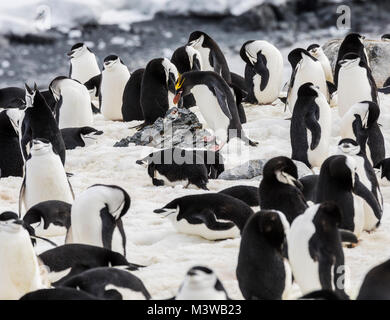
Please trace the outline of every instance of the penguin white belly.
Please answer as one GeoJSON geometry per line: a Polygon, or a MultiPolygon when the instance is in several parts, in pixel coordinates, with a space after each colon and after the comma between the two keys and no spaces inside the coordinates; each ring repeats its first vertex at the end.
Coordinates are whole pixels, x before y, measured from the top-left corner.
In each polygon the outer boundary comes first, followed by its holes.
{"type": "Polygon", "coordinates": [[[203,117],[207,123],[210,129],[214,131],[215,136],[221,140],[221,142],[226,143],[228,136],[228,132],[227,132],[230,122],[229,118],[224,114],[220,106],[216,97],[212,93],[206,85],[197,85],[193,87],[192,92],[195,98],[198,107],[203,117]]]}
{"type": "Polygon", "coordinates": [[[29,292],[44,288],[43,282],[40,273],[39,265],[28,234],[24,229],[15,232],[0,231],[0,257],[0,300],[13,300],[18,299],[25,294],[29,292]]]}
{"type": "MultiPolygon", "coordinates": [[[[288,254],[291,267],[295,280],[299,286],[303,295],[314,291],[322,289],[319,276],[319,265],[318,261],[314,261],[311,256],[309,250],[309,242],[315,231],[315,226],[311,223],[301,224],[299,229],[294,227],[294,220],[288,235],[288,254]]],[[[301,220],[307,217],[297,217],[301,220]]],[[[316,204],[313,209],[318,207],[316,204]]],[[[304,215],[308,215],[306,211],[304,215]]]]}
{"type": "Polygon", "coordinates": [[[289,296],[292,286],[292,272],[290,264],[287,259],[283,259],[285,271],[285,287],[282,295],[282,299],[285,300],[289,298],[289,296]]]}
{"type": "Polygon", "coordinates": [[[364,228],[365,220],[364,203],[362,199],[359,197],[353,194],[354,217],[353,222],[354,220],[354,229],[353,233],[359,238],[359,237],[362,232],[364,228]]]}
{"type": "Polygon", "coordinates": [[[78,88],[76,89],[69,86],[62,89],[62,93],[63,99],[62,104],[60,109],[59,122],[59,127],[60,129],[64,128],[75,127],[91,126],[93,122],[93,117],[91,107],[91,103],[90,96],[87,90],[82,89],[78,88]]]}
{"type": "Polygon", "coordinates": [[[366,69],[362,68],[353,68],[345,70],[341,69],[340,71],[338,85],[338,100],[339,114],[342,118],[352,105],[353,106],[356,103],[363,101],[372,101],[371,87],[367,78],[366,69]]]}
{"type": "Polygon", "coordinates": [[[124,89],[129,79],[130,75],[127,69],[121,68],[119,70],[111,71],[103,71],[102,77],[101,90],[102,99],[101,104],[101,111],[104,117],[109,120],[123,120],[122,109],[122,101],[124,89]]]}
{"type": "MultiPolygon", "coordinates": [[[[53,154],[47,154],[37,157],[33,157],[27,161],[26,176],[25,187],[24,204],[26,212],[34,205],[44,201],[53,200],[58,200],[73,204],[73,197],[64,168],[59,157],[53,154]]],[[[43,230],[43,226],[41,224],[36,230],[37,235],[46,236],[62,235],[66,233],[66,229],[62,227],[51,225],[47,230],[43,230]]]]}
{"type": "Polygon", "coordinates": [[[145,300],[145,296],[140,292],[134,291],[130,289],[129,288],[116,286],[112,284],[109,284],[105,286],[104,290],[106,291],[110,290],[114,290],[118,291],[121,295],[123,300],[145,300]]]}
{"type": "Polygon", "coordinates": [[[261,80],[261,76],[257,74],[253,77],[254,90],[254,94],[259,104],[270,104],[274,102],[279,96],[282,83],[283,69],[283,60],[276,57],[272,57],[272,59],[276,59],[278,61],[270,61],[272,62],[266,65],[269,70],[269,78],[268,83],[266,87],[263,91],[260,91],[261,80]]]}
{"type": "Polygon", "coordinates": [[[202,71],[214,71],[214,68],[211,66],[209,58],[210,53],[210,49],[201,46],[197,46],[195,49],[200,53],[202,61],[202,71]]]}
{"type": "MultiPolygon", "coordinates": [[[[316,98],[316,102],[319,107],[320,111],[320,116],[318,122],[321,128],[321,137],[318,146],[312,151],[310,147],[311,141],[311,137],[308,141],[309,146],[308,153],[308,159],[310,164],[314,167],[321,167],[322,163],[328,158],[329,152],[329,147],[331,139],[332,121],[332,117],[330,108],[324,97],[316,98]]],[[[311,136],[310,130],[308,136],[312,137],[311,136]]]]}
{"type": "MultiPolygon", "coordinates": [[[[173,221],[174,226],[178,232],[191,235],[195,235],[200,236],[208,240],[216,240],[236,238],[240,236],[240,231],[237,226],[235,226],[227,230],[221,231],[217,231],[209,229],[204,223],[198,224],[190,224],[186,219],[182,219],[179,221],[173,221]]],[[[225,222],[227,221],[221,220],[216,220],[219,222],[225,222]]]]}
{"type": "Polygon", "coordinates": [[[95,55],[91,53],[85,53],[80,57],[71,59],[72,69],[71,78],[77,80],[83,84],[89,80],[96,75],[100,74],[100,70],[98,65],[96,59],[95,55]]]}
{"type": "Polygon", "coordinates": [[[328,58],[324,55],[321,55],[318,57],[317,58],[320,62],[324,71],[326,79],[326,81],[329,81],[330,83],[334,83],[333,75],[331,66],[328,58]]]}
{"type": "Polygon", "coordinates": [[[173,187],[181,185],[186,186],[187,186],[188,182],[188,179],[173,181],[168,180],[166,176],[162,175],[156,170],[154,174],[154,178],[160,180],[164,181],[164,186],[169,186],[173,187]]]}
{"type": "Polygon", "coordinates": [[[48,276],[50,283],[53,283],[61,279],[66,276],[70,273],[72,268],[70,267],[61,271],[56,272],[50,271],[48,274],[48,276]]]}
{"type": "Polygon", "coordinates": [[[210,288],[194,288],[192,291],[190,287],[180,291],[175,298],[175,300],[226,300],[226,295],[224,291],[218,291],[214,289],[214,287],[210,288]]]}

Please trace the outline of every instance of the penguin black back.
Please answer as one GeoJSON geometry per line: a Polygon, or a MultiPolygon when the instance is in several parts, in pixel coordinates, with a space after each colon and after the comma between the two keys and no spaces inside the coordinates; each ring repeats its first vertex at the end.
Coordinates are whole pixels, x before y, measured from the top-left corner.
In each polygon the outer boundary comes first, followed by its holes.
{"type": "Polygon", "coordinates": [[[142,68],[135,71],[131,74],[130,78],[125,87],[123,95],[122,113],[124,121],[144,120],[144,117],[140,101],[141,89],[141,85],[143,76],[145,69],[142,68]]]}
{"type": "Polygon", "coordinates": [[[366,275],[361,286],[357,299],[358,300],[390,300],[390,260],[387,261],[371,269],[366,275]]]}

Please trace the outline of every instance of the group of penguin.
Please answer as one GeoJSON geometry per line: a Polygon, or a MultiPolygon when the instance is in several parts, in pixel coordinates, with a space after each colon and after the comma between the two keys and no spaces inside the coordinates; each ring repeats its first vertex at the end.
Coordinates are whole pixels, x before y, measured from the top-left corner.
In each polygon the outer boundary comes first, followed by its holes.
{"type": "MultiPolygon", "coordinates": [[[[93,128],[93,113],[99,112],[109,121],[144,121],[138,128],[151,125],[174,105],[184,108],[198,108],[208,128],[212,130],[216,144],[211,150],[188,150],[172,148],[154,152],[136,163],[146,166],[154,187],[185,181],[207,191],[208,179],[216,179],[225,168],[220,150],[235,136],[254,148],[258,144],[247,137],[242,128],[246,120],[244,104],[268,105],[281,100],[292,113],[290,131],[292,157],[276,156],[265,163],[259,187],[237,185],[216,193],[209,192],[177,198],[153,212],[163,217],[168,217],[178,232],[201,237],[210,241],[241,237],[236,274],[241,293],[245,299],[288,299],[293,282],[298,285],[305,299],[348,299],[342,280],[345,276],[343,245],[356,246],[363,231],[371,232],[379,227],[383,211],[383,201],[379,183],[390,178],[390,160],[385,158],[385,145],[378,121],[380,113],[378,91],[387,92],[387,86],[378,90],[372,75],[362,36],[355,33],[347,35],[340,46],[334,75],[327,57],[319,45],[314,44],[305,49],[294,49],[287,57],[293,69],[286,97],[281,96],[283,61],[280,51],[268,41],[248,41],[243,44],[239,54],[246,64],[244,78],[231,72],[222,51],[214,40],[204,32],[195,31],[190,36],[187,44],[174,51],[171,60],[165,58],[153,59],[146,66],[131,73],[118,56],[110,55],[104,59],[103,72],[99,67],[95,56],[85,44],[79,43],[70,48],[70,77],[60,76],[51,81],[46,91],[33,87],[0,89],[0,107],[5,109],[0,113],[0,177],[23,176],[19,199],[19,213],[7,211],[0,214],[0,299],[152,299],[142,281],[130,272],[145,267],[131,263],[126,259],[126,235],[121,218],[130,210],[131,199],[125,189],[115,185],[94,184],[75,197],[65,169],[66,150],[95,143],[103,132],[93,128]],[[331,106],[337,106],[341,119],[339,144],[335,155],[330,155],[331,122],[331,106]],[[300,161],[312,169],[319,168],[319,173],[298,178],[297,167],[293,160],[300,161]],[[46,241],[55,247],[37,256],[33,248],[37,241],[46,241]],[[65,235],[65,245],[57,246],[47,237],[65,235]],[[375,168],[379,169],[381,179],[377,179],[375,168]],[[256,206],[262,210],[254,213],[256,206]]],[[[195,266],[188,271],[174,299],[231,299],[214,271],[205,266],[195,266]]],[[[390,299],[389,285],[377,290],[377,285],[390,271],[387,262],[370,271],[362,285],[358,298],[390,299]]]]}

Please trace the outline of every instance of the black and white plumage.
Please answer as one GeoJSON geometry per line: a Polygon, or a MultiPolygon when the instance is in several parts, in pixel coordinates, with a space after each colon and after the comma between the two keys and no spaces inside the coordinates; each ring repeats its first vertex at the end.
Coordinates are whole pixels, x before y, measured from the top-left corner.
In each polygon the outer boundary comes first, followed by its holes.
{"type": "Polygon", "coordinates": [[[219,75],[214,72],[206,71],[193,71],[182,74],[176,85],[176,95],[174,101],[177,104],[182,97],[192,94],[201,113],[208,125],[214,132],[219,146],[215,146],[217,151],[232,138],[237,137],[241,139],[247,144],[255,147],[257,143],[250,140],[245,134],[242,129],[240,118],[238,114],[236,102],[228,85],[219,75]]]}
{"type": "Polygon", "coordinates": [[[245,73],[246,86],[248,89],[248,95],[244,101],[254,104],[269,104],[273,102],[278,98],[282,84],[283,68],[283,58],[279,50],[269,42],[265,41],[259,41],[252,40],[244,43],[240,51],[240,55],[246,64],[245,73]]]}
{"type": "Polygon", "coordinates": [[[173,200],[162,208],[154,210],[154,212],[170,219],[176,230],[182,233],[193,235],[197,235],[209,240],[217,240],[238,237],[248,219],[253,213],[252,209],[242,201],[227,195],[219,193],[207,193],[203,194],[186,196],[173,200]]]}
{"type": "Polygon", "coordinates": [[[214,272],[214,271],[207,267],[203,266],[193,266],[187,273],[184,280],[179,289],[175,297],[171,299],[178,300],[230,300],[228,294],[223,285],[214,272]]]}
{"type": "Polygon", "coordinates": [[[298,179],[297,167],[291,159],[282,156],[270,159],[265,165],[263,171],[263,178],[260,184],[259,190],[260,206],[262,210],[278,210],[283,212],[290,224],[297,216],[298,216],[304,212],[308,207],[301,190],[302,186],[298,179]]]}
{"type": "Polygon", "coordinates": [[[249,206],[252,207],[259,206],[260,201],[259,196],[259,188],[257,187],[242,185],[237,185],[239,186],[235,186],[224,189],[218,192],[234,197],[244,202],[249,206]]]}
{"type": "Polygon", "coordinates": [[[307,49],[308,52],[321,63],[322,66],[326,77],[326,81],[333,84],[334,83],[333,72],[328,58],[325,54],[323,50],[320,45],[316,44],[311,44],[307,49]]]}
{"type": "Polygon", "coordinates": [[[24,301],[47,300],[52,300],[56,301],[61,300],[100,300],[99,298],[83,291],[71,288],[66,288],[58,287],[60,288],[42,289],[37,290],[27,293],[20,298],[20,300],[24,301]]]}
{"type": "Polygon", "coordinates": [[[78,81],[83,84],[90,80],[92,78],[100,74],[100,71],[95,54],[88,48],[86,44],[82,43],[77,43],[72,46],[70,51],[67,54],[70,59],[70,65],[69,78],[74,79],[78,81]]]}
{"type": "Polygon", "coordinates": [[[302,294],[307,294],[319,290],[328,290],[335,291],[345,297],[343,282],[345,276],[344,255],[342,247],[340,234],[338,229],[342,218],[342,213],[336,204],[332,202],[322,202],[324,203],[314,205],[309,208],[301,215],[295,219],[291,225],[287,238],[288,242],[288,255],[294,278],[301,290],[302,294]]]}
{"type": "Polygon", "coordinates": [[[49,278],[51,283],[55,286],[61,285],[62,282],[77,274],[81,273],[87,270],[99,267],[118,267],[133,271],[137,270],[142,266],[128,262],[124,256],[117,252],[115,252],[105,248],[83,244],[66,244],[61,246],[48,250],[40,254],[39,257],[43,264],[49,268],[49,278]]]}
{"type": "Polygon", "coordinates": [[[244,298],[248,300],[280,300],[287,297],[292,284],[291,270],[288,262],[284,255],[286,241],[286,237],[290,226],[282,212],[271,210],[262,210],[251,217],[245,226],[242,235],[236,273],[239,286],[244,298]]]}
{"type": "Polygon", "coordinates": [[[21,108],[21,104],[25,97],[25,92],[23,89],[16,87],[8,87],[4,88],[0,88],[0,108],[4,109],[11,108],[21,108]]]}
{"type": "Polygon", "coordinates": [[[61,129],[61,134],[63,138],[65,144],[66,150],[71,150],[77,147],[85,147],[93,144],[97,142],[98,139],[104,132],[91,127],[85,126],[86,127],[72,128],[67,128],[61,129]]]}
{"type": "Polygon", "coordinates": [[[229,68],[225,57],[222,51],[218,45],[210,36],[205,33],[201,31],[193,31],[189,37],[188,43],[187,45],[192,47],[197,50],[200,54],[202,58],[202,71],[213,71],[220,75],[229,85],[231,82],[231,76],[229,68]]]}
{"type": "Polygon", "coordinates": [[[357,300],[390,300],[390,259],[381,264],[376,266],[369,271],[366,275],[360,288],[357,300]]]}
{"type": "Polygon", "coordinates": [[[38,138],[43,138],[49,140],[55,151],[60,157],[63,164],[65,163],[65,145],[63,139],[52,112],[46,102],[44,98],[36,86],[31,90],[26,84],[26,108],[24,111],[24,115],[19,124],[19,135],[22,152],[25,162],[29,154],[29,145],[32,140],[38,138]]]}
{"type": "Polygon", "coordinates": [[[311,83],[306,83],[301,86],[298,91],[297,100],[294,106],[290,129],[290,137],[292,149],[292,159],[300,161],[306,164],[309,168],[314,167],[320,167],[323,162],[328,156],[332,124],[330,107],[321,91],[311,83]]]}
{"type": "Polygon", "coordinates": [[[124,121],[144,120],[144,117],[140,101],[142,80],[145,69],[141,68],[131,73],[130,78],[125,87],[123,95],[122,113],[124,121]]]}
{"type": "Polygon", "coordinates": [[[72,206],[71,215],[71,227],[68,232],[67,243],[80,243],[98,246],[122,253],[126,256],[126,236],[121,218],[126,214],[130,207],[130,197],[124,189],[118,186],[110,185],[97,184],[90,187],[77,196],[72,206]]]}

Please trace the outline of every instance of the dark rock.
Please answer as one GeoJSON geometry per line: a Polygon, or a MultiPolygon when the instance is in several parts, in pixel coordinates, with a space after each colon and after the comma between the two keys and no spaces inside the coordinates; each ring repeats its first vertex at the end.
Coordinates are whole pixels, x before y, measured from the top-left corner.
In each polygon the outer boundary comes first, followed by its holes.
{"type": "Polygon", "coordinates": [[[133,136],[122,139],[113,146],[116,147],[127,147],[130,143],[134,143],[135,145],[148,146],[159,148],[182,147],[181,148],[198,146],[205,147],[204,137],[212,137],[206,130],[202,129],[202,125],[199,121],[196,115],[189,110],[175,107],[168,110],[164,118],[159,118],[151,125],[145,127],[133,135],[133,136]]]}

